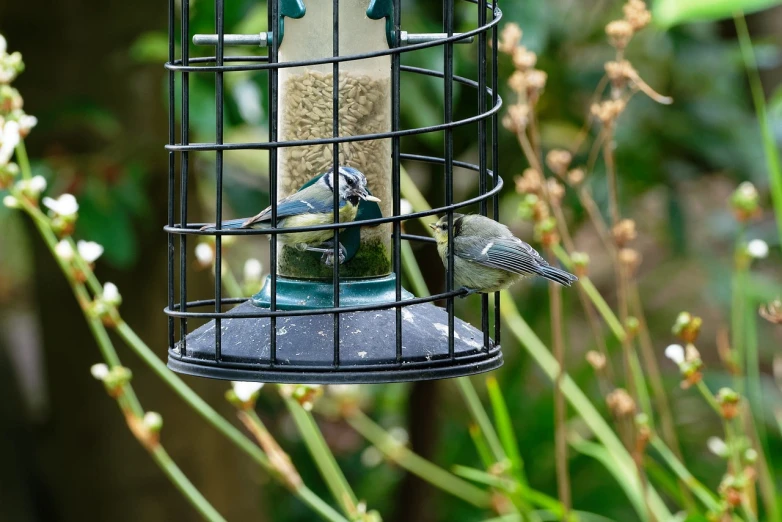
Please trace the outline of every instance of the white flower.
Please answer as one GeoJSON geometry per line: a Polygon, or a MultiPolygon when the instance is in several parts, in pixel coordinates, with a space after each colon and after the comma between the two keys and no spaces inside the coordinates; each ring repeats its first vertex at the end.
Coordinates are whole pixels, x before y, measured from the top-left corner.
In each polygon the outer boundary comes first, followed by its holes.
{"type": "Polygon", "coordinates": [[[749,182],[750,181],[746,181],[741,183],[738,187],[736,192],[740,194],[743,197],[748,199],[752,198],[753,199],[758,197],[758,193],[753,183],[749,182]]]}
{"type": "Polygon", "coordinates": [[[245,282],[259,281],[261,277],[263,267],[261,262],[258,259],[252,258],[246,260],[243,271],[244,277],[245,282]]]}
{"type": "Polygon", "coordinates": [[[109,373],[109,369],[107,365],[103,363],[98,363],[91,366],[90,371],[91,375],[96,379],[100,381],[104,381],[106,377],[107,377],[109,373]]]}
{"type": "Polygon", "coordinates": [[[40,175],[36,175],[30,180],[29,184],[29,188],[34,192],[38,194],[46,190],[47,186],[47,182],[45,178],[40,175]]]}
{"type": "Polygon", "coordinates": [[[259,391],[265,383],[237,381],[231,381],[232,388],[237,398],[243,402],[249,402],[259,391]]]}
{"type": "Polygon", "coordinates": [[[714,454],[720,457],[725,457],[728,453],[728,448],[726,444],[723,440],[716,436],[712,436],[707,439],[707,446],[709,450],[714,454]]]}
{"type": "Polygon", "coordinates": [[[747,245],[747,251],[752,258],[758,259],[762,259],[767,257],[769,250],[768,244],[764,241],[760,239],[755,239],[750,241],[747,245]]]}
{"type": "Polygon", "coordinates": [[[42,204],[57,214],[64,217],[69,217],[75,215],[79,208],[76,198],[70,194],[66,193],[55,199],[46,196],[42,200],[42,204]]]}
{"type": "Polygon", "coordinates": [[[27,136],[32,128],[36,126],[38,121],[36,117],[29,115],[25,114],[19,118],[19,131],[21,136],[27,136]]]}
{"type": "Polygon", "coordinates": [[[7,43],[5,38],[0,34],[0,55],[5,54],[7,49],[7,43]]]}
{"type": "Polygon", "coordinates": [[[103,246],[95,242],[79,240],[77,243],[77,250],[81,257],[88,263],[92,263],[98,259],[103,254],[104,250],[103,246]]]}
{"type": "Polygon", "coordinates": [[[10,195],[6,195],[3,199],[3,203],[5,207],[12,208],[19,208],[19,205],[20,206],[18,201],[14,196],[10,195]]]}
{"type": "Polygon", "coordinates": [[[102,299],[108,303],[118,305],[121,301],[121,296],[116,285],[110,282],[105,282],[103,288],[102,295],[102,299]]]}
{"type": "Polygon", "coordinates": [[[411,203],[406,199],[401,199],[400,202],[400,215],[404,215],[409,214],[413,212],[413,208],[411,203]]]}
{"type": "Polygon", "coordinates": [[[336,397],[344,399],[352,399],[357,398],[360,394],[361,389],[359,385],[355,384],[339,384],[335,385],[328,385],[327,389],[329,394],[336,397]]]}
{"type": "Polygon", "coordinates": [[[5,165],[10,159],[13,154],[15,148],[18,144],[20,140],[20,128],[18,123],[14,121],[7,121],[3,126],[2,133],[0,136],[0,165],[5,165]]]}
{"type": "Polygon", "coordinates": [[[195,250],[195,256],[199,264],[204,267],[208,267],[213,263],[214,259],[214,251],[210,245],[202,242],[197,244],[195,250]]]}
{"type": "Polygon", "coordinates": [[[55,247],[55,254],[62,260],[68,261],[73,260],[74,252],[69,241],[65,240],[60,240],[55,247]]]}
{"type": "Polygon", "coordinates": [[[665,350],[665,356],[671,360],[678,365],[680,365],[685,362],[685,350],[681,345],[677,344],[670,344],[665,350]]]}
{"type": "Polygon", "coordinates": [[[250,124],[259,123],[263,115],[263,111],[260,102],[261,93],[255,83],[249,80],[243,80],[235,84],[233,91],[234,96],[237,103],[237,107],[243,120],[250,124]]]}

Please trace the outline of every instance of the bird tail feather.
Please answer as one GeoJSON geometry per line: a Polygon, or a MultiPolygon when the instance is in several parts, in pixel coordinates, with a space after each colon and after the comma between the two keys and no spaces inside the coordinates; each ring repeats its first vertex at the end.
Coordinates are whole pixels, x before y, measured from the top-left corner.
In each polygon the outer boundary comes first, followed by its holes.
{"type": "Polygon", "coordinates": [[[569,286],[579,279],[574,275],[561,269],[551,266],[544,266],[542,267],[538,267],[537,273],[544,278],[562,285],[565,286],[569,286]]]}
{"type": "MultiPolygon", "coordinates": [[[[229,220],[221,222],[221,229],[236,229],[243,228],[243,224],[247,221],[247,218],[240,218],[238,219],[229,220]]],[[[210,224],[202,227],[200,230],[205,231],[215,231],[216,229],[215,224],[210,224]]]]}

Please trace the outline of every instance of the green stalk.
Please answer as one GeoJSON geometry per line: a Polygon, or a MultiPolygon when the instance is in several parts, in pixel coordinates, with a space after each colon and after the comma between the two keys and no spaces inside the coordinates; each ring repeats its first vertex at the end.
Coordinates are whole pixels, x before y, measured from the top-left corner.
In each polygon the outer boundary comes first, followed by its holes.
{"type": "Polygon", "coordinates": [[[734,17],[740,49],[747,73],[752,98],[761,132],[771,189],[772,200],[774,207],[780,244],[782,248],[782,165],[773,132],[769,121],[767,107],[752,43],[743,13],[738,12],[734,17]]]}
{"type": "Polygon", "coordinates": [[[700,482],[695,478],[676,456],[660,437],[653,435],[650,440],[651,445],[663,459],[669,467],[687,487],[710,511],[719,512],[720,506],[718,498],[700,482]]]}
{"type": "MultiPolygon", "coordinates": [[[[638,397],[641,409],[648,419],[650,428],[654,428],[654,414],[645,378],[636,379],[638,397]]],[[[632,348],[629,359],[631,372],[635,376],[643,377],[643,372],[637,351],[632,348]]],[[[632,345],[634,349],[636,344],[632,343],[632,345]]]]}
{"type": "Polygon", "coordinates": [[[719,418],[722,418],[722,410],[713,393],[709,389],[701,379],[696,385],[699,391],[706,401],[715,412],[719,418]]]}
{"type": "MultiPolygon", "coordinates": [[[[620,342],[625,338],[626,334],[621,322],[596,288],[588,276],[579,277],[579,283],[584,290],[586,294],[600,313],[609,327],[620,342]]],[[[571,268],[572,264],[570,257],[560,244],[552,246],[552,250],[561,263],[567,268],[571,268]]]]}
{"type": "Polygon", "coordinates": [[[225,289],[227,294],[232,297],[245,297],[244,293],[233,272],[223,261],[223,268],[221,276],[221,280],[222,284],[225,289]]]}
{"type": "Polygon", "coordinates": [[[479,426],[482,433],[497,462],[504,462],[507,458],[497,434],[485,409],[482,404],[470,379],[466,377],[455,379],[455,380],[473,418],[479,426]]]}
{"type": "MultiPolygon", "coordinates": [[[[629,485],[643,499],[642,488],[633,459],[621,442],[586,396],[569,375],[565,374],[562,380],[562,391],[570,404],[605,447],[621,472],[624,484],[629,485]]],[[[501,293],[501,307],[502,317],[506,322],[514,335],[541,368],[553,382],[559,371],[559,367],[550,352],[520,315],[513,299],[506,293],[501,293]]],[[[647,492],[649,508],[657,520],[669,520],[672,516],[657,492],[649,486],[647,492]]],[[[647,519],[646,508],[641,508],[638,516],[647,519]]]]}
{"type": "Polygon", "coordinates": [[[184,382],[179,376],[169,370],[164,363],[157,356],[137,335],[123,320],[117,322],[116,331],[123,340],[162,381],[166,384],[205,420],[259,464],[265,468],[270,469],[270,463],[265,453],[240,431],[223,417],[190,388],[184,382]]]}
{"type": "Polygon", "coordinates": [[[312,415],[303,408],[299,402],[290,397],[284,397],[284,401],[302,437],[322,476],[338,504],[342,506],[344,512],[350,517],[358,515],[357,499],[349,484],[327,444],[312,415]]]}
{"type": "Polygon", "coordinates": [[[401,241],[401,250],[402,266],[408,281],[413,290],[414,294],[419,297],[428,297],[430,294],[428,288],[415,257],[413,250],[408,241],[401,241]]]}
{"type": "MultiPolygon", "coordinates": [[[[88,325],[97,343],[103,358],[111,367],[121,366],[121,362],[104,326],[99,318],[90,315],[84,307],[92,301],[84,285],[77,281],[68,263],[55,253],[57,239],[44,215],[23,198],[19,198],[27,212],[32,218],[42,238],[61,269],[83,311],[88,325]]],[[[225,521],[222,517],[182,472],[169,456],[161,445],[157,444],[154,448],[148,449],[151,456],[176,487],[205,519],[211,521],[225,521]]],[[[143,419],[144,411],[132,387],[128,384],[123,387],[122,402],[128,413],[139,419],[143,419]]],[[[29,175],[29,163],[24,155],[22,171],[29,175]]],[[[74,259],[81,259],[74,246],[74,259]]],[[[19,149],[16,158],[20,158],[19,149]]]]}
{"type": "Polygon", "coordinates": [[[357,408],[344,417],[350,426],[375,446],[391,460],[401,467],[442,490],[455,496],[479,508],[491,508],[491,494],[469,483],[421,457],[399,443],[389,434],[357,408]]]}
{"type": "Polygon", "coordinates": [[[512,465],[512,473],[515,479],[522,485],[527,485],[528,483],[524,470],[524,463],[519,451],[517,441],[508,409],[497,381],[493,376],[486,379],[486,384],[493,410],[495,422],[497,425],[497,430],[502,446],[512,465]]]}
{"type": "Polygon", "coordinates": [[[181,493],[183,494],[205,519],[211,522],[226,521],[203,496],[198,489],[194,486],[170,457],[161,445],[157,445],[150,453],[157,464],[181,493]]]}
{"type": "Polygon", "coordinates": [[[15,153],[18,164],[23,178],[28,180],[32,178],[32,172],[29,160],[24,142],[24,140],[19,140],[19,142],[15,148],[15,153]]]}

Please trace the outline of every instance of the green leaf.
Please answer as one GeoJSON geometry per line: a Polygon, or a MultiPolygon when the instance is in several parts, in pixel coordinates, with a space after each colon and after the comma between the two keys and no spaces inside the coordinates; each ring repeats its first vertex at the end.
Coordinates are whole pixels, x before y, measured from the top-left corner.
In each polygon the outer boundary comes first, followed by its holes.
{"type": "Polygon", "coordinates": [[[782,0],[656,0],[653,6],[653,20],[659,25],[666,28],[683,23],[718,20],[732,17],[734,13],[739,12],[749,13],[769,8],[776,5],[782,4],[782,0]]]}
{"type": "Polygon", "coordinates": [[[523,461],[518,449],[518,444],[508,410],[497,381],[494,377],[487,377],[486,384],[490,400],[492,405],[496,427],[501,442],[506,454],[511,462],[513,476],[521,483],[526,484],[523,461]]]}
{"type": "Polygon", "coordinates": [[[142,34],[134,41],[129,50],[129,55],[135,62],[142,63],[153,63],[157,65],[168,60],[168,36],[163,32],[148,32],[142,34]]]}

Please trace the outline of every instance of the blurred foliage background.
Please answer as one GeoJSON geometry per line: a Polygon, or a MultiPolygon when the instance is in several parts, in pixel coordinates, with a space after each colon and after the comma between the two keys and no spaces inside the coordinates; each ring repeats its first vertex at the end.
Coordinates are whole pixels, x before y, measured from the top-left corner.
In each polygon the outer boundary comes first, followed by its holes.
{"type": "MultiPolygon", "coordinates": [[[[661,107],[642,97],[633,100],[617,128],[617,165],[623,214],[636,220],[643,263],[638,277],[688,466],[707,485],[716,489],[725,462],[706,451],[706,439],[720,428],[701,398],[678,388],[678,370],[662,358],[662,349],[674,340],[669,327],[682,309],[705,318],[699,348],[709,368],[705,379],[715,387],[728,379],[719,363],[715,339],[728,320],[734,222],[725,202],[740,180],[753,181],[767,202],[768,182],[760,136],[732,23],[706,21],[648,28],[635,39],[627,55],[646,82],[676,101],[661,107]]],[[[77,237],[99,241],[107,249],[97,275],[122,289],[124,318],[163,358],[166,338],[165,196],[167,155],[166,87],[162,63],[167,60],[166,5],[148,0],[126,3],[27,1],[0,4],[0,28],[12,49],[22,51],[28,69],[14,85],[24,94],[26,110],[41,122],[27,143],[36,171],[48,178],[51,192],[73,192],[81,204],[77,237]]],[[[22,215],[0,208],[0,412],[0,519],[13,521],[130,520],[193,520],[196,515],[146,456],[87,370],[99,357],[66,282],[22,215]]],[[[542,148],[570,147],[583,125],[594,91],[613,52],[605,40],[604,25],[621,14],[621,3],[609,0],[504,2],[504,19],[522,26],[524,44],[539,55],[538,67],[548,73],[548,84],[538,106],[542,148]]],[[[141,400],[164,415],[168,450],[199,488],[228,520],[312,520],[312,513],[264,476],[162,386],[139,362],[127,356],[141,400]]],[[[470,418],[452,382],[365,386],[368,410],[384,427],[402,427],[414,451],[446,467],[454,463],[481,467],[467,429],[470,418]]],[[[322,429],[357,494],[391,521],[477,520],[478,512],[395,467],[378,462],[362,438],[341,422],[323,420],[322,429]]],[[[556,495],[551,384],[507,335],[503,343],[506,365],[496,373],[511,412],[532,487],[556,495]]],[[[262,73],[227,74],[226,142],[266,140],[266,77],[262,73]]],[[[624,522],[637,517],[611,476],[593,460],[573,452],[570,461],[574,506],[624,522]]],[[[782,7],[748,16],[777,139],[782,141],[782,7]]],[[[267,204],[267,158],[261,152],[226,153],[226,204],[231,215],[248,216],[267,204]]],[[[583,359],[593,342],[575,293],[566,293],[568,370],[598,406],[604,404],[592,370],[583,359]]],[[[403,127],[431,126],[442,119],[442,86],[432,78],[403,77],[403,127]]],[[[512,189],[512,179],[527,167],[513,134],[500,132],[500,171],[508,188],[502,196],[501,216],[520,238],[531,240],[531,228],[516,215],[520,198],[512,189]]],[[[592,255],[591,276],[604,296],[613,296],[613,272],[576,198],[570,194],[565,205],[578,248],[592,255]]],[[[211,141],[214,134],[214,85],[211,75],[191,76],[192,141],[211,141]]],[[[262,394],[258,411],[297,463],[309,460],[278,397],[262,394]]],[[[759,334],[768,423],[782,403],[772,377],[772,361],[782,345],[782,330],[761,322],[759,334]]],[[[512,290],[523,315],[544,340],[550,339],[546,284],[535,282],[512,290]]],[[[226,32],[249,33],[266,30],[266,2],[240,0],[226,3],[226,32]]],[[[749,281],[756,302],[770,301],[782,291],[779,248],[773,250],[749,281]]],[[[413,32],[438,32],[441,12],[437,2],[403,1],[403,29],[413,32]]],[[[191,219],[210,220],[212,156],[195,153],[195,185],[202,207],[192,209],[191,219]]],[[[433,205],[442,199],[437,172],[417,163],[406,168],[433,205]]],[[[230,418],[233,410],[224,400],[225,383],[187,378],[188,383],[230,418]]],[[[456,159],[477,162],[476,126],[454,132],[456,159]]],[[[192,33],[214,33],[213,4],[199,0],[192,6],[192,33]]],[[[404,152],[441,155],[442,135],[404,138],[404,152]]],[[[748,235],[779,245],[771,212],[750,227],[748,235]]],[[[432,50],[405,55],[402,63],[440,69],[442,53],[432,50]]],[[[475,68],[475,46],[458,46],[456,74],[471,76],[475,68]]],[[[603,165],[598,163],[589,181],[600,208],[608,207],[603,165]]],[[[456,117],[472,116],[477,108],[470,94],[457,89],[456,117]]],[[[304,481],[324,497],[328,494],[313,466],[299,465],[304,481]]],[[[443,283],[441,266],[426,262],[421,269],[433,290],[443,283]]],[[[247,255],[260,256],[261,243],[231,251],[229,261],[239,267],[247,255]]],[[[211,274],[194,266],[191,281],[206,294],[212,287],[211,274]]],[[[473,28],[474,6],[458,4],[459,28],[473,28]]],[[[459,302],[458,315],[476,323],[479,301],[459,302]]],[[[469,197],[476,189],[472,177],[459,176],[456,198],[469,197]]],[[[770,455],[782,452],[780,432],[770,429],[770,455]]],[[[513,67],[503,56],[499,77],[506,80],[513,67]]],[[[417,254],[431,256],[434,252],[416,245],[417,254]]],[[[194,56],[207,55],[208,49],[191,48],[194,56]]]]}

